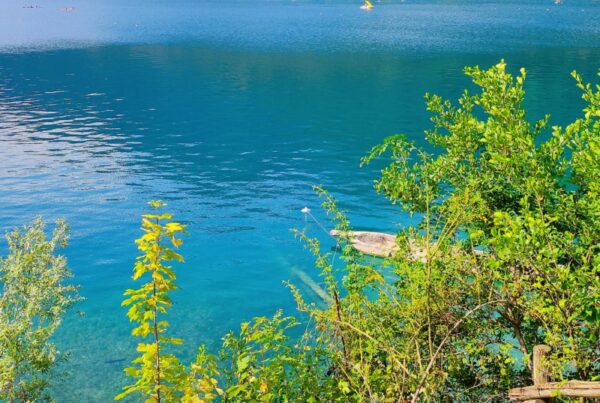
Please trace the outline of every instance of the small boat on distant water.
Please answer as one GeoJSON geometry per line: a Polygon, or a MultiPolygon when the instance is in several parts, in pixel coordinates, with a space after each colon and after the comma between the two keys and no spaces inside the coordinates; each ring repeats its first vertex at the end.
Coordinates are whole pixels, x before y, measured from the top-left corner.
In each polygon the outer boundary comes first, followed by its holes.
{"type": "Polygon", "coordinates": [[[365,0],[363,4],[360,8],[364,10],[369,10],[373,9],[374,6],[373,5],[369,0],[365,0]]]}

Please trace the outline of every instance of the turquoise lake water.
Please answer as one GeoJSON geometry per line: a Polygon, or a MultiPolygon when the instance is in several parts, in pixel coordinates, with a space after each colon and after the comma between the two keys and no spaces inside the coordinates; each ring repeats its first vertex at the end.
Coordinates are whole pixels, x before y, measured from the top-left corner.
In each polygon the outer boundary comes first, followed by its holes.
{"type": "Polygon", "coordinates": [[[60,402],[108,402],[124,383],[122,369],[134,354],[135,341],[128,337],[131,328],[120,305],[122,291],[129,286],[140,215],[149,199],[161,198],[190,231],[181,250],[187,262],[179,271],[179,285],[171,315],[172,333],[187,340],[181,354],[188,360],[202,341],[214,350],[224,332],[255,315],[272,315],[279,306],[292,315],[295,305],[282,280],[296,282],[310,298],[317,299],[303,278],[318,279],[310,256],[288,230],[299,227],[323,239],[325,248],[333,246],[315,224],[306,224],[300,209],[308,205],[320,220],[325,220],[310,186],[321,183],[337,197],[357,228],[393,231],[414,221],[372,191],[378,167],[358,168],[359,158],[386,136],[402,131],[422,145],[422,131],[429,126],[422,95],[428,91],[455,98],[470,84],[461,69],[466,65],[490,66],[504,57],[513,71],[524,65],[529,71],[527,105],[532,120],[550,112],[552,124],[563,124],[578,116],[582,103],[569,73],[575,68],[591,81],[600,65],[600,2],[566,0],[558,7],[551,1],[518,2],[416,1],[376,3],[373,12],[359,11],[357,2],[341,1],[98,1],[3,0],[0,7],[0,230],[5,231],[41,214],[48,220],[66,216],[72,228],[72,242],[65,252],[86,300],[77,307],[85,316],[70,315],[56,337],[61,349],[72,351],[68,378],[55,389],[60,402]]]}

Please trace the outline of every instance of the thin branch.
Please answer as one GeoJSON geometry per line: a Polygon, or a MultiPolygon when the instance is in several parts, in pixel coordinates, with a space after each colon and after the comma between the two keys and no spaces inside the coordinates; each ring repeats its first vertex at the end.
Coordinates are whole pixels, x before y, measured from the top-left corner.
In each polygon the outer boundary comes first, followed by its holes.
{"type": "Polygon", "coordinates": [[[472,309],[464,315],[461,319],[457,321],[454,325],[448,332],[444,338],[439,345],[434,355],[430,358],[429,363],[421,377],[413,396],[411,403],[416,403],[421,392],[423,386],[439,354],[446,343],[450,337],[459,326],[470,316],[477,311],[488,305],[496,303],[503,302],[502,300],[494,300],[479,305],[472,309]]]}

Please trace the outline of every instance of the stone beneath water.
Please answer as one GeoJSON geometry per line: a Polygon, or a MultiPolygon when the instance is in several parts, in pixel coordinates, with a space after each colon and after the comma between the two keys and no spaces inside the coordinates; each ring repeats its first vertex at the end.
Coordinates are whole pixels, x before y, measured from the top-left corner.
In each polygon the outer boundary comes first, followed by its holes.
{"type": "MultiPolygon", "coordinates": [[[[397,253],[400,249],[396,241],[396,235],[378,232],[364,231],[343,231],[331,230],[329,234],[333,237],[341,237],[346,238],[353,247],[360,252],[369,255],[379,257],[390,257],[397,253]]],[[[407,258],[412,261],[425,263],[427,260],[427,251],[425,247],[414,240],[409,240],[409,250],[407,258]]],[[[478,256],[482,256],[487,253],[478,249],[472,249],[471,254],[478,256]]]]}
{"type": "Polygon", "coordinates": [[[329,234],[334,237],[342,237],[347,238],[351,245],[360,252],[366,254],[379,257],[389,257],[395,254],[399,249],[396,243],[396,236],[391,234],[377,232],[363,231],[347,231],[347,232],[332,230],[329,234]]]}

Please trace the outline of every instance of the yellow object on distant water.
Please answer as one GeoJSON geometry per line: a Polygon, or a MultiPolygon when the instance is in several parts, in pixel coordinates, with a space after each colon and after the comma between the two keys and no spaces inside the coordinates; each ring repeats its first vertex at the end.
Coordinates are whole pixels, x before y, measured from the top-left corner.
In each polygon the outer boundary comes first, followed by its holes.
{"type": "Polygon", "coordinates": [[[363,4],[360,8],[366,10],[370,10],[374,7],[372,3],[368,0],[365,0],[363,4]]]}

